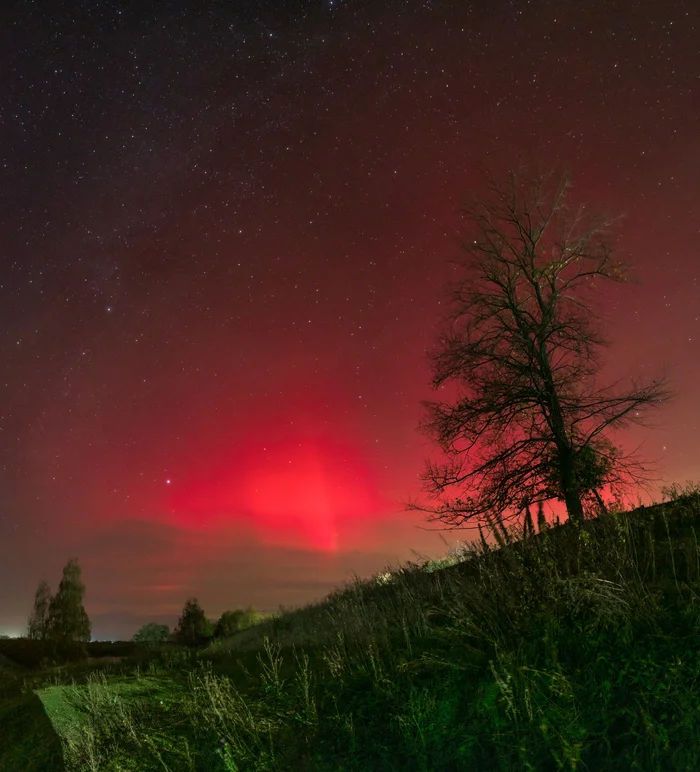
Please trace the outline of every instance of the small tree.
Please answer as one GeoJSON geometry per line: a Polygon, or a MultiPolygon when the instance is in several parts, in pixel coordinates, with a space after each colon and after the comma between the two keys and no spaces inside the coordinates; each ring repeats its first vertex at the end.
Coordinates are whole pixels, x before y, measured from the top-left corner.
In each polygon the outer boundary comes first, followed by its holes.
{"type": "Polygon", "coordinates": [[[215,637],[229,637],[242,630],[252,626],[258,623],[260,619],[260,614],[251,606],[247,607],[249,608],[223,612],[216,624],[214,633],[215,637]]]}
{"type": "Polygon", "coordinates": [[[613,259],[608,235],[613,220],[570,206],[568,176],[553,182],[543,175],[528,176],[513,172],[505,184],[491,186],[488,196],[463,211],[471,229],[464,243],[468,258],[460,264],[464,275],[451,287],[451,313],[432,353],[433,386],[437,389],[453,388],[454,400],[426,402],[422,430],[439,445],[444,459],[427,464],[423,480],[433,505],[408,504],[450,527],[465,527],[468,521],[515,516],[533,504],[554,499],[564,501],[570,521],[582,522],[587,500],[602,507],[601,489],[643,484],[648,470],[632,455],[624,456],[606,434],[642,420],[644,410],[662,404],[671,396],[663,377],[644,384],[633,382],[626,391],[618,391],[617,385],[598,387],[594,381],[600,368],[600,348],[606,343],[595,323],[590,293],[597,293],[602,283],[624,281],[622,264],[613,259]]]}
{"type": "Polygon", "coordinates": [[[196,598],[190,598],[186,602],[173,634],[173,639],[178,643],[188,646],[197,646],[213,636],[213,625],[206,617],[204,612],[196,598]]]}
{"type": "Polygon", "coordinates": [[[28,621],[28,638],[34,640],[43,640],[47,637],[49,609],[52,597],[49,585],[44,579],[39,584],[35,593],[33,609],[28,621]]]}
{"type": "Polygon", "coordinates": [[[56,594],[50,601],[47,622],[47,635],[52,639],[60,641],[68,641],[89,642],[91,637],[91,624],[83,605],[83,600],[85,589],[81,576],[81,570],[76,558],[70,558],[63,570],[63,575],[56,594]]]}
{"type": "Polygon", "coordinates": [[[155,623],[148,623],[143,625],[133,637],[132,641],[139,643],[154,644],[167,642],[170,632],[168,625],[155,623]]]}

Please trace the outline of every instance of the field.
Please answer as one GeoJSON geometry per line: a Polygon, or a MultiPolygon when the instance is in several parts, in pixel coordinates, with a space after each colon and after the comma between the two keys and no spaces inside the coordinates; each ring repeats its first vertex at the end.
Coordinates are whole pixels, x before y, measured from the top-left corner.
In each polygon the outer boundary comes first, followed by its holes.
{"type": "Polygon", "coordinates": [[[278,615],[204,649],[95,644],[91,653],[124,657],[58,667],[21,665],[17,641],[0,641],[0,771],[47,772],[54,770],[162,771],[309,770],[328,772],[491,770],[700,770],[700,553],[696,536],[700,523],[700,495],[693,491],[662,504],[587,520],[581,528],[557,524],[534,535],[496,529],[497,544],[467,548],[456,558],[411,565],[342,587],[319,603],[278,615]]]}

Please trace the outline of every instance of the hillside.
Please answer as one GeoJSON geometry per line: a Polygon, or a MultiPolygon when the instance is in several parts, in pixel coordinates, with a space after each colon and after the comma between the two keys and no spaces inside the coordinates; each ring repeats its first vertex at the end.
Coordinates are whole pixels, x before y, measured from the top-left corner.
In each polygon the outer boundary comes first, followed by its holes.
{"type": "MultiPolygon", "coordinates": [[[[5,677],[0,769],[14,770],[29,733],[49,752],[59,739],[63,757],[51,769],[98,770],[372,770],[687,770],[700,768],[697,674],[700,670],[700,555],[696,537],[700,524],[700,496],[694,493],[666,503],[587,521],[580,530],[565,523],[540,533],[498,549],[477,550],[452,566],[414,565],[339,589],[322,602],[284,613],[199,651],[165,646],[104,667],[79,665],[66,671],[37,672],[24,690],[17,675],[5,677]],[[42,701],[44,725],[37,726],[36,701],[42,701]],[[26,732],[12,731],[23,720],[26,732]]],[[[23,769],[49,769],[29,757],[23,769]]]]}

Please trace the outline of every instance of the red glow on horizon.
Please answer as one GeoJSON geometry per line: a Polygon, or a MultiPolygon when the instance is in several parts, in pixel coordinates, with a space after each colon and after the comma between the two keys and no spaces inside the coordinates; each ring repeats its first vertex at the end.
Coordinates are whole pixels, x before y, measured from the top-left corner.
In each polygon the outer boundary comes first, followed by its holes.
{"type": "Polygon", "coordinates": [[[229,451],[206,468],[178,485],[176,479],[168,487],[167,508],[177,522],[187,527],[204,527],[249,521],[263,544],[333,552],[366,529],[362,526],[371,518],[387,510],[387,503],[378,492],[373,471],[356,450],[348,445],[316,434],[291,434],[286,437],[260,441],[257,436],[267,436],[262,432],[242,446],[229,451]]]}

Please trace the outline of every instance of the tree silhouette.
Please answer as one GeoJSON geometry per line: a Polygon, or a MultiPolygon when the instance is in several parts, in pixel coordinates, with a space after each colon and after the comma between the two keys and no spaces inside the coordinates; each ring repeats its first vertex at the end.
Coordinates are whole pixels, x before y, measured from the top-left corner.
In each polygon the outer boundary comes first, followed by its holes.
{"type": "Polygon", "coordinates": [[[33,609],[28,622],[28,638],[35,640],[43,640],[47,637],[49,608],[51,601],[51,592],[48,583],[43,579],[39,584],[35,593],[33,609]]]}
{"type": "Polygon", "coordinates": [[[91,637],[91,624],[83,605],[85,587],[82,581],[81,570],[76,558],[71,558],[64,567],[61,581],[56,594],[51,600],[49,606],[47,625],[48,637],[54,640],[88,642],[91,637]]]}
{"type": "Polygon", "coordinates": [[[602,283],[625,281],[624,266],[613,258],[609,236],[614,220],[571,205],[569,178],[512,171],[504,185],[490,184],[487,195],[462,211],[469,228],[463,244],[468,257],[457,265],[463,273],[450,287],[451,308],[431,357],[434,388],[451,395],[449,400],[425,402],[421,429],[440,446],[442,459],[427,462],[423,480],[430,504],[409,503],[409,509],[419,510],[450,527],[466,527],[471,520],[516,516],[531,504],[556,499],[564,502],[570,521],[582,522],[588,501],[603,507],[601,491],[606,485],[618,490],[645,481],[648,470],[635,454],[624,455],[607,433],[641,421],[644,409],[667,402],[671,394],[663,377],[619,391],[619,383],[597,387],[601,347],[607,345],[598,328],[592,302],[602,283]]]}
{"type": "Polygon", "coordinates": [[[173,634],[173,637],[176,642],[189,646],[195,646],[212,637],[213,633],[213,625],[207,618],[197,599],[193,597],[188,599],[186,602],[173,634]]]}
{"type": "Polygon", "coordinates": [[[133,637],[133,641],[139,643],[162,643],[166,642],[170,633],[168,626],[166,624],[148,623],[143,625],[133,637]]]}

